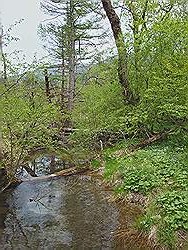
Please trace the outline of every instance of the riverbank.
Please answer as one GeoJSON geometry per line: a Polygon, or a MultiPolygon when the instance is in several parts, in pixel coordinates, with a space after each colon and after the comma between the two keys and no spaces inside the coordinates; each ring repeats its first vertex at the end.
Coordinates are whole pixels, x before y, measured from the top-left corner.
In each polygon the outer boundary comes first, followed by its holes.
{"type": "Polygon", "coordinates": [[[103,153],[102,160],[94,160],[92,164],[95,167],[101,163],[104,167],[104,171],[103,175],[106,181],[112,184],[117,197],[140,205],[144,208],[144,212],[142,216],[138,221],[135,226],[143,232],[147,233],[149,238],[156,243],[169,247],[170,249],[175,248],[181,249],[186,243],[187,240],[188,220],[188,145],[187,134],[177,135],[173,135],[162,141],[140,149],[137,149],[131,152],[128,150],[139,142],[135,140],[129,140],[119,143],[112,147],[105,149],[103,153]]]}
{"type": "MultiPolygon", "coordinates": [[[[187,240],[188,220],[188,169],[187,161],[188,151],[187,134],[177,135],[173,134],[161,142],[156,142],[142,148],[137,146],[140,144],[138,139],[128,139],[105,149],[101,152],[99,159],[93,160],[88,174],[95,175],[95,171],[91,171],[96,168],[96,175],[100,175],[105,182],[110,184],[110,188],[114,191],[116,200],[120,202],[123,208],[128,203],[140,207],[142,212],[142,216],[137,217],[131,230],[125,227],[120,229],[119,234],[122,238],[131,237],[136,234],[137,235],[141,234],[141,239],[148,243],[151,250],[151,245],[157,246],[160,250],[160,246],[165,246],[169,249],[184,249],[187,240]]],[[[71,175],[78,172],[83,168],[70,168],[59,172],[58,176],[66,174],[71,175]]],[[[42,179],[53,179],[56,174],[32,178],[40,181],[42,179]]]]}

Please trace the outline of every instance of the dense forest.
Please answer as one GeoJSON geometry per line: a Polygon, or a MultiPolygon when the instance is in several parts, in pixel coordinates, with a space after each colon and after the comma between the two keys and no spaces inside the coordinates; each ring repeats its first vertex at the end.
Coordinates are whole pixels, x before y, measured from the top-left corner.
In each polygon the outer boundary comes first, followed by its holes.
{"type": "Polygon", "coordinates": [[[7,50],[10,43],[16,40],[10,33],[19,26],[20,20],[8,30],[2,29],[0,41],[2,73],[0,79],[0,180],[1,194],[13,183],[18,182],[17,172],[21,167],[33,174],[29,164],[38,154],[53,154],[65,160],[71,168],[88,168],[102,173],[103,178],[113,189],[116,198],[137,204],[143,208],[143,213],[134,227],[142,232],[157,245],[180,249],[187,239],[188,221],[188,66],[188,6],[186,0],[129,0],[119,1],[103,0],[99,1],[75,0],[41,0],[41,9],[50,16],[47,22],[41,24],[38,29],[38,33],[48,54],[48,60],[34,58],[32,63],[28,64],[15,50],[13,61],[7,50]]]}

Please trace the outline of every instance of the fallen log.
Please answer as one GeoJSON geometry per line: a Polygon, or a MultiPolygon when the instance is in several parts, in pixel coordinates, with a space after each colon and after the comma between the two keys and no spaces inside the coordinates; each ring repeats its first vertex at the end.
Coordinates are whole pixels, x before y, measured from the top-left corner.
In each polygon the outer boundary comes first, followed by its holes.
{"type": "Polygon", "coordinates": [[[76,167],[72,167],[72,168],[65,169],[54,173],[49,175],[43,176],[33,177],[29,179],[23,180],[24,181],[35,181],[46,180],[60,177],[64,176],[64,177],[78,174],[82,174],[87,172],[91,170],[90,169],[89,167],[81,168],[76,167]]]}
{"type": "Polygon", "coordinates": [[[139,143],[135,145],[131,145],[128,150],[130,151],[128,152],[132,152],[136,150],[144,148],[148,146],[157,141],[165,139],[167,135],[170,132],[163,132],[165,133],[156,134],[152,136],[147,139],[142,141],[139,143]]]}
{"type": "Polygon", "coordinates": [[[169,134],[173,131],[171,130],[166,132],[165,132],[152,135],[152,136],[147,139],[144,140],[135,145],[131,145],[126,149],[122,149],[115,152],[114,155],[116,157],[120,157],[124,155],[128,155],[132,153],[137,150],[142,149],[150,145],[155,142],[162,140],[164,140],[168,135],[169,134]]]}
{"type": "Polygon", "coordinates": [[[81,168],[75,167],[71,167],[73,168],[70,168],[56,172],[56,173],[44,176],[34,177],[29,178],[31,179],[25,179],[21,180],[16,178],[13,179],[8,182],[7,185],[0,190],[0,194],[8,189],[13,188],[24,182],[33,181],[37,181],[48,180],[60,177],[64,177],[73,175],[87,173],[85,172],[91,171],[89,167],[81,168]]]}

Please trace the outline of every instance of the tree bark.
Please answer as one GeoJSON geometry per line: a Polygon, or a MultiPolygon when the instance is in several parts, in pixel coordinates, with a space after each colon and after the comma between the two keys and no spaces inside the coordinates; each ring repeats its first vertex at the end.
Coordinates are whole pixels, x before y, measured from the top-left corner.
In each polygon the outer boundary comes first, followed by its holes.
{"type": "Polygon", "coordinates": [[[64,170],[62,170],[49,175],[36,177],[32,177],[31,179],[25,180],[23,181],[38,181],[52,179],[57,178],[63,176],[65,177],[79,174],[83,174],[91,170],[90,169],[89,167],[80,168],[76,167],[72,167],[64,170]]]}
{"type": "Polygon", "coordinates": [[[129,103],[131,102],[133,97],[130,88],[128,78],[128,74],[127,57],[127,53],[125,43],[123,38],[123,34],[121,28],[120,20],[114,9],[112,5],[111,0],[101,0],[104,9],[111,25],[118,53],[118,74],[120,83],[122,86],[123,90],[123,94],[126,102],[129,103]]]}
{"type": "Polygon", "coordinates": [[[63,112],[64,107],[64,103],[65,89],[65,68],[64,55],[63,46],[62,49],[62,58],[61,73],[61,86],[60,101],[61,109],[63,112]]]}
{"type": "Polygon", "coordinates": [[[50,84],[48,75],[48,71],[46,68],[44,71],[45,80],[45,84],[46,96],[49,102],[50,103],[51,103],[50,90],[50,84]]]}
{"type": "Polygon", "coordinates": [[[69,46],[68,57],[68,67],[69,73],[68,92],[68,111],[72,111],[74,105],[75,89],[76,75],[75,77],[76,71],[76,55],[75,44],[75,40],[76,34],[75,36],[74,11],[74,5],[73,1],[70,1],[67,7],[68,11],[66,12],[68,13],[67,24],[69,28],[68,33],[68,42],[69,46]]]}
{"type": "Polygon", "coordinates": [[[5,86],[6,86],[7,76],[7,65],[5,55],[3,49],[3,29],[4,28],[0,27],[0,57],[2,58],[3,74],[3,78],[5,86]]]}
{"type": "Polygon", "coordinates": [[[70,45],[71,55],[70,53],[69,64],[69,77],[68,94],[68,110],[71,111],[72,111],[74,104],[75,88],[75,80],[76,82],[75,75],[75,42],[73,41],[71,41],[70,45]]]}

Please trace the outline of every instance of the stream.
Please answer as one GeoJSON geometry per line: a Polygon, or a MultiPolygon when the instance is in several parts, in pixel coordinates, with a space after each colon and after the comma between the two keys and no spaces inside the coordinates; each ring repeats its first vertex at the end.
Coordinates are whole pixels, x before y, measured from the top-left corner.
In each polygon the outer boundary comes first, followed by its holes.
{"type": "MultiPolygon", "coordinates": [[[[70,249],[77,250],[86,250],[91,249],[95,250],[120,249],[128,249],[132,250],[141,249],[148,249],[140,246],[136,234],[134,238],[121,240],[116,236],[120,228],[129,227],[134,221],[136,216],[139,212],[137,208],[126,206],[123,213],[118,205],[114,202],[108,200],[112,197],[112,193],[103,186],[102,181],[90,176],[82,176],[61,177],[56,179],[35,181],[35,180],[26,181],[22,183],[13,190],[8,190],[0,195],[0,249],[2,250],[43,249],[47,250],[60,249],[66,250],[70,249]]],[[[45,162],[47,167],[44,171],[49,167],[49,161],[45,162]]],[[[41,165],[38,172],[42,176],[41,165]]]]}

